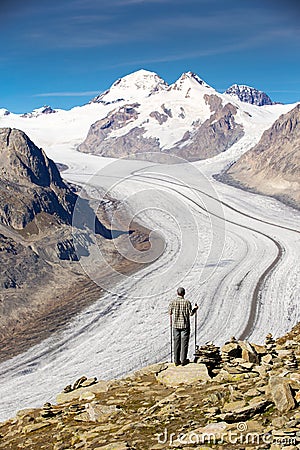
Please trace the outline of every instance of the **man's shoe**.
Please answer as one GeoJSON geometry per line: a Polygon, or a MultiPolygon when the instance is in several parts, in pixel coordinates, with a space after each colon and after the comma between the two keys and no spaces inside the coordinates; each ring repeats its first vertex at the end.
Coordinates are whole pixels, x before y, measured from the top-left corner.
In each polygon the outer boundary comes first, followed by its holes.
{"type": "Polygon", "coordinates": [[[189,359],[186,359],[185,361],[180,364],[183,366],[188,365],[190,363],[189,359]]]}
{"type": "Polygon", "coordinates": [[[178,366],[182,364],[180,362],[176,363],[178,362],[175,362],[175,366],[178,366]]]}

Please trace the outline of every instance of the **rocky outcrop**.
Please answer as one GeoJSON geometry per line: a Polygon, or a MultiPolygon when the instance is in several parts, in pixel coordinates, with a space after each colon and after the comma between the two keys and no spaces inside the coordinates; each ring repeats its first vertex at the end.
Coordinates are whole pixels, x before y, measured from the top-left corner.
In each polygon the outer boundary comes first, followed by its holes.
{"type": "Polygon", "coordinates": [[[54,216],[54,220],[63,223],[70,224],[76,196],[62,180],[58,170],[53,161],[47,158],[43,150],[38,148],[22,131],[3,127],[0,131],[0,188],[1,192],[0,205],[0,223],[11,226],[16,229],[23,229],[40,213],[45,213],[54,216]]]}
{"type": "MultiPolygon", "coordinates": [[[[27,283],[29,278],[33,280],[39,280],[43,278],[45,282],[47,271],[51,270],[45,260],[41,259],[37,253],[33,251],[30,246],[24,246],[10,238],[0,233],[0,257],[1,261],[0,284],[0,288],[2,292],[8,289],[20,289],[23,285],[27,283]]],[[[5,315],[7,312],[0,307],[1,313],[5,315]]],[[[14,306],[9,304],[5,307],[10,308],[14,306]]]]}
{"type": "Polygon", "coordinates": [[[91,141],[89,135],[80,148],[81,152],[84,148],[84,152],[95,153],[100,156],[119,158],[137,155],[138,153],[141,160],[143,158],[143,154],[156,152],[160,151],[159,143],[158,139],[152,138],[145,138],[143,135],[145,130],[137,127],[132,129],[126,134],[119,137],[114,137],[91,146],[89,144],[91,141]]]}
{"type": "Polygon", "coordinates": [[[257,145],[242,156],[236,163],[232,165],[222,177],[223,181],[231,182],[256,192],[272,196],[298,208],[300,207],[300,105],[297,105],[294,109],[282,116],[275,122],[271,128],[265,131],[261,139],[257,145]]]}
{"type": "Polygon", "coordinates": [[[292,450],[300,448],[300,373],[298,369],[285,370],[285,354],[293,349],[296,359],[300,358],[299,342],[300,325],[293,330],[293,340],[287,338],[279,340],[273,346],[273,338],[269,335],[264,346],[232,339],[219,350],[211,342],[201,347],[202,356],[210,354],[207,360],[210,364],[214,353],[219,364],[219,355],[228,355],[231,362],[237,362],[242,370],[238,377],[228,371],[228,358],[221,362],[218,375],[208,376],[206,364],[195,362],[183,367],[176,367],[171,363],[159,363],[141,369],[118,380],[98,381],[94,378],[81,377],[58,395],[57,404],[45,403],[43,408],[20,410],[15,417],[0,424],[0,447],[8,450],[23,447],[33,450],[43,448],[49,449],[79,448],[115,450],[126,450],[181,448],[188,449],[197,448],[207,450],[211,448],[221,450],[247,448],[258,450],[263,448],[292,450]],[[247,354],[245,360],[238,357],[245,349],[250,352],[256,351],[258,358],[250,368],[247,354]],[[274,363],[262,371],[262,355],[274,354],[274,363]],[[218,376],[226,373],[227,377],[218,376]]]}
{"type": "MultiPolygon", "coordinates": [[[[92,125],[86,139],[78,148],[79,151],[96,154],[101,156],[112,157],[124,157],[138,153],[156,152],[160,150],[158,139],[152,138],[146,138],[143,136],[145,129],[138,127],[133,127],[126,133],[119,136],[111,136],[114,131],[127,126],[130,122],[134,122],[138,115],[137,109],[140,105],[136,103],[135,104],[127,105],[114,111],[105,118],[92,125]]],[[[159,118],[161,121],[162,114],[159,118]]]]}
{"type": "Polygon", "coordinates": [[[282,413],[286,412],[295,408],[295,401],[292,394],[291,388],[287,380],[282,377],[276,376],[271,376],[269,380],[269,387],[273,402],[278,410],[282,413]]]}
{"type": "Polygon", "coordinates": [[[86,140],[78,147],[78,151],[95,153],[100,155],[104,154],[107,156],[105,152],[105,145],[104,141],[109,137],[112,132],[127,125],[129,123],[135,120],[138,116],[137,107],[138,109],[139,104],[134,104],[128,105],[119,108],[111,113],[105,118],[94,123],[91,127],[88,134],[86,140]]]}
{"type": "Polygon", "coordinates": [[[157,380],[163,384],[170,387],[177,387],[181,385],[193,384],[197,382],[208,382],[211,378],[208,373],[208,370],[205,364],[194,364],[192,363],[185,366],[179,367],[172,366],[161,372],[157,375],[157,380]]]}
{"type": "Polygon", "coordinates": [[[243,137],[244,133],[243,126],[235,121],[235,116],[237,112],[236,107],[229,103],[223,106],[221,101],[216,101],[216,96],[207,96],[207,102],[215,112],[205,121],[199,124],[195,124],[193,132],[186,133],[183,139],[176,144],[176,146],[167,152],[175,154],[190,161],[210,158],[220,153],[225,151],[236,142],[243,137]]]}
{"type": "Polygon", "coordinates": [[[271,105],[275,104],[267,94],[252,87],[247,86],[243,85],[234,84],[224,92],[227,94],[237,98],[241,101],[252,104],[258,106],[271,105]]]}

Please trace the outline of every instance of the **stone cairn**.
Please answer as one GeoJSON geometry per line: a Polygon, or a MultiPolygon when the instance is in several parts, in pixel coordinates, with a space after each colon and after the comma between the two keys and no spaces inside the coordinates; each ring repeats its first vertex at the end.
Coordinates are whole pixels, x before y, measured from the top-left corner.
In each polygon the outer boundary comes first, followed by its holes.
{"type": "Polygon", "coordinates": [[[266,352],[274,357],[276,357],[278,354],[276,350],[276,343],[271,333],[268,333],[265,339],[265,344],[266,352]]]}
{"type": "Polygon", "coordinates": [[[211,342],[210,342],[202,346],[196,346],[196,350],[194,356],[195,357],[194,362],[200,364],[205,364],[210,374],[213,375],[217,373],[220,368],[221,362],[222,361],[220,352],[220,348],[216,346],[211,342]]]}
{"type": "Polygon", "coordinates": [[[230,341],[225,344],[222,348],[221,355],[222,363],[225,365],[236,365],[233,361],[234,359],[242,357],[241,356],[241,350],[237,340],[234,336],[232,337],[231,337],[230,341]]]}
{"type": "Polygon", "coordinates": [[[48,402],[46,403],[45,403],[41,412],[41,417],[43,417],[45,419],[53,418],[54,417],[61,414],[61,412],[60,410],[56,410],[54,409],[52,404],[48,402]]]}
{"type": "Polygon", "coordinates": [[[296,356],[294,351],[291,351],[289,355],[288,355],[284,361],[285,366],[286,366],[290,369],[296,369],[298,368],[298,364],[296,356]]]}

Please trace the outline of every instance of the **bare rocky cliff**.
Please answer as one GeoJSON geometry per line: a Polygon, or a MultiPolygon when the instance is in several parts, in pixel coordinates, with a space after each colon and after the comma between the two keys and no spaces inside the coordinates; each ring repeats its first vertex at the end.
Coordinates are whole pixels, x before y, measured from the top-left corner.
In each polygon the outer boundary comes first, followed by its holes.
{"type": "Polygon", "coordinates": [[[267,94],[255,88],[243,85],[234,84],[225,91],[225,94],[227,94],[237,98],[241,101],[252,104],[258,106],[271,105],[275,104],[267,94]]]}
{"type": "Polygon", "coordinates": [[[237,108],[230,103],[223,105],[221,99],[215,95],[204,95],[205,101],[210,107],[211,115],[207,120],[200,124],[196,124],[193,132],[186,134],[182,140],[178,142],[176,146],[168,151],[190,161],[210,158],[220,153],[225,151],[236,142],[243,137],[244,133],[243,126],[235,121],[235,117],[237,113],[237,108]]]}
{"type": "Polygon", "coordinates": [[[295,207],[300,208],[300,105],[297,105],[293,110],[281,116],[275,122],[271,128],[265,131],[261,139],[257,145],[246,153],[234,164],[229,168],[222,178],[225,181],[231,182],[254,191],[275,197],[295,207]]]}
{"type": "Polygon", "coordinates": [[[61,223],[70,224],[76,196],[63,181],[57,168],[53,161],[47,158],[43,150],[38,148],[22,131],[3,127],[0,131],[0,188],[1,192],[0,203],[0,223],[7,225],[19,230],[24,228],[40,213],[44,213],[53,215],[55,220],[61,223]]]}

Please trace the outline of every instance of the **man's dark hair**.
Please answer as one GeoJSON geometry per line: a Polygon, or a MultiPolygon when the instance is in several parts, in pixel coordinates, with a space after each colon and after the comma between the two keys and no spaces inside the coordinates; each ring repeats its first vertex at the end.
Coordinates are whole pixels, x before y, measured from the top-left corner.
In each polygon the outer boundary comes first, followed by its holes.
{"type": "Polygon", "coordinates": [[[185,293],[185,289],[183,287],[179,287],[177,290],[177,294],[182,297],[184,297],[185,293]]]}

